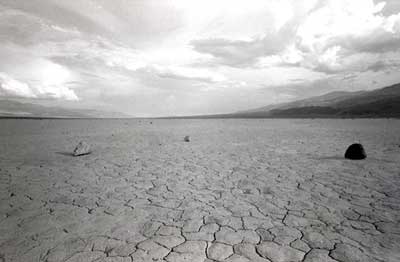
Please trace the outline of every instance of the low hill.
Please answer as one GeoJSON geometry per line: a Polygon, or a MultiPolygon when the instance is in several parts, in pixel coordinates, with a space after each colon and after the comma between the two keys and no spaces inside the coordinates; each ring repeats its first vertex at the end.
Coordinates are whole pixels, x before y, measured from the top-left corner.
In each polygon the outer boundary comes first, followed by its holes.
{"type": "Polygon", "coordinates": [[[51,107],[43,106],[35,104],[28,103],[24,103],[12,100],[0,100],[0,117],[16,117],[39,118],[120,118],[129,117],[129,116],[116,112],[111,112],[89,109],[70,109],[59,107],[51,107]]]}

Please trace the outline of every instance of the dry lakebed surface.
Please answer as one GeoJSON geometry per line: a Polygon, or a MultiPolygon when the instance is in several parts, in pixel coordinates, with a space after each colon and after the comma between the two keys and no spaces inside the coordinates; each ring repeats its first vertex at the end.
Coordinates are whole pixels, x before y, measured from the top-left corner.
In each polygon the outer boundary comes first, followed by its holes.
{"type": "Polygon", "coordinates": [[[30,120],[1,119],[0,125],[0,261],[42,261],[53,262],[104,261],[115,262],[158,261],[179,262],[183,261],[276,262],[350,262],[359,261],[400,262],[400,120],[388,119],[309,119],[285,120],[257,119],[169,120],[165,119],[97,120],[58,120],[54,119],[30,120]],[[346,160],[343,156],[348,145],[360,141],[365,147],[368,159],[358,161],[346,160]],[[74,157],[70,154],[81,140],[92,146],[92,154],[74,157]],[[183,141],[186,135],[190,135],[190,142],[183,141]]]}

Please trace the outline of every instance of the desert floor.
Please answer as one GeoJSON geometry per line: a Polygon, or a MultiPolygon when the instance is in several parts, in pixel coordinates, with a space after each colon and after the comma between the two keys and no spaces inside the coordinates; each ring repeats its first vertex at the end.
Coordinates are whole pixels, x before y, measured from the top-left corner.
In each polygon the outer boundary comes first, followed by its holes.
{"type": "Polygon", "coordinates": [[[311,120],[143,120],[0,120],[0,261],[171,261],[302,261],[306,262],[349,261],[400,261],[400,120],[311,120]],[[369,157],[362,161],[344,160],[343,155],[348,145],[361,140],[369,157]],[[93,145],[93,154],[74,158],[69,154],[81,139],[93,145]],[[184,135],[190,135],[191,142],[183,142],[184,135]]]}

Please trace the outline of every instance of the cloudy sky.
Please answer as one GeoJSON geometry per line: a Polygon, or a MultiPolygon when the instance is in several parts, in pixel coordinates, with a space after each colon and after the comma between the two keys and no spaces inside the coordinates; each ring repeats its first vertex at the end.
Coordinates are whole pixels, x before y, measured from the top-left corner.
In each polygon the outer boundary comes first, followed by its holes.
{"type": "Polygon", "coordinates": [[[400,82],[400,0],[394,0],[138,0],[0,0],[0,97],[12,99],[19,99],[40,104],[79,108],[96,108],[123,112],[136,116],[149,116],[223,113],[258,107],[273,103],[283,102],[336,90],[349,90],[372,89],[400,82]]]}

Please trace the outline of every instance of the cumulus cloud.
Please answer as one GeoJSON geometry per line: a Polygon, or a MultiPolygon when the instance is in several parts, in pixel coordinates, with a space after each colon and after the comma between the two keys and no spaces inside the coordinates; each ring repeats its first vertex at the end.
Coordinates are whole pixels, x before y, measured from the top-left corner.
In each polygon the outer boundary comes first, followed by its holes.
{"type": "Polygon", "coordinates": [[[14,79],[2,72],[0,72],[0,95],[5,96],[25,97],[30,98],[36,98],[37,96],[33,93],[31,89],[27,84],[14,79]]]}
{"type": "Polygon", "coordinates": [[[329,0],[326,4],[312,12],[300,25],[297,32],[297,39],[296,46],[303,55],[303,65],[316,70],[329,73],[338,72],[360,68],[360,66],[350,62],[353,60],[357,63],[363,63],[362,55],[368,62],[371,53],[380,54],[393,51],[398,51],[400,47],[400,13],[386,17],[381,13],[386,3],[382,2],[376,4],[371,0],[329,0]],[[356,54],[357,59],[353,59],[356,54]]]}
{"type": "Polygon", "coordinates": [[[13,78],[5,73],[0,71],[0,96],[9,97],[37,98],[52,98],[71,100],[79,100],[73,90],[66,88],[66,87],[48,84],[47,85],[37,84],[29,85],[26,83],[13,78]]]}
{"type": "Polygon", "coordinates": [[[74,100],[79,100],[70,83],[79,79],[66,67],[53,62],[45,58],[35,56],[21,47],[13,45],[3,45],[0,49],[0,55],[2,59],[0,63],[0,78],[1,90],[0,95],[5,96],[12,96],[32,98],[40,98],[74,100]]]}
{"type": "Polygon", "coordinates": [[[387,17],[383,16],[381,12],[385,5],[384,1],[376,4],[371,0],[328,0],[326,4],[312,12],[300,25],[297,32],[298,40],[298,46],[301,50],[321,53],[333,46],[338,45],[350,50],[359,51],[385,51],[386,42],[391,42],[399,38],[398,25],[400,21],[400,16],[394,15],[387,17]],[[374,49],[381,45],[381,49],[374,49]]]}

